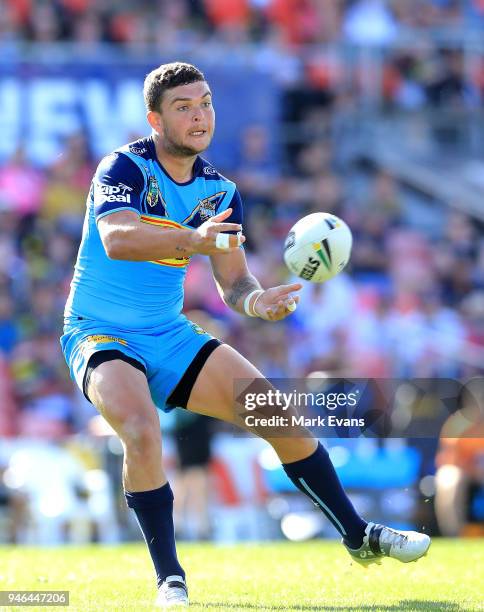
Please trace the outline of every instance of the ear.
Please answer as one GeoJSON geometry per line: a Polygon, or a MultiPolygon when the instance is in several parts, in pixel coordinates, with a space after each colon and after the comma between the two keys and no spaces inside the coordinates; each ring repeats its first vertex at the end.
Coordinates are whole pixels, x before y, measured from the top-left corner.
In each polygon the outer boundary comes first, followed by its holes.
{"type": "Polygon", "coordinates": [[[160,133],[162,130],[162,123],[161,114],[155,111],[148,111],[147,115],[147,119],[150,125],[156,132],[160,133]]]}

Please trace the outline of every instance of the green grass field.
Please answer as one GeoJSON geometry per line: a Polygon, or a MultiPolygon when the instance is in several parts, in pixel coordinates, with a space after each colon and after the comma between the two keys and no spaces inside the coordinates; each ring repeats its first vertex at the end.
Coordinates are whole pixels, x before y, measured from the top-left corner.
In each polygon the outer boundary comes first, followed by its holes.
{"type": "MultiPolygon", "coordinates": [[[[242,612],[255,610],[306,611],[377,611],[428,610],[449,612],[465,610],[484,610],[484,540],[440,540],[436,539],[427,556],[416,563],[404,565],[387,558],[382,565],[364,569],[351,563],[350,559],[338,543],[321,541],[302,544],[281,543],[241,546],[179,545],[179,557],[186,568],[193,610],[236,610],[242,612]]],[[[13,547],[0,547],[0,590],[70,590],[70,611],[107,610],[124,610],[135,611],[153,608],[155,593],[151,564],[144,546],[135,544],[118,547],[87,547],[44,549],[13,547]]],[[[10,607],[9,610],[47,610],[41,607],[10,607]]]]}

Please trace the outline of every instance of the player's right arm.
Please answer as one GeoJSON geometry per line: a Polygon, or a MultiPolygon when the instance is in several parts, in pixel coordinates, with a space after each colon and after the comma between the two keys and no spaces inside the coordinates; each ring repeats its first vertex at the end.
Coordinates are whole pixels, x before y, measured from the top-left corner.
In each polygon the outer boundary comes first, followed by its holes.
{"type": "MultiPolygon", "coordinates": [[[[141,201],[144,188],[144,178],[140,169],[125,155],[118,153],[109,156],[103,160],[99,166],[94,179],[94,211],[99,232],[106,253],[110,259],[137,261],[147,261],[171,258],[188,257],[194,254],[210,255],[221,250],[216,247],[216,237],[220,232],[241,231],[241,225],[223,222],[232,212],[230,208],[210,219],[195,230],[172,228],[160,228],[141,222],[141,201]]],[[[228,253],[238,248],[237,236],[229,236],[229,248],[223,251],[228,253]]]]}
{"type": "Polygon", "coordinates": [[[239,245],[246,239],[242,235],[238,243],[236,235],[229,235],[229,248],[222,251],[216,245],[216,236],[221,232],[235,231],[239,232],[241,228],[239,224],[221,222],[231,214],[231,209],[227,209],[195,230],[172,228],[158,228],[142,223],[139,216],[130,211],[117,212],[105,217],[99,221],[98,226],[101,238],[107,255],[112,259],[135,261],[148,261],[160,259],[186,257],[196,254],[211,255],[217,253],[229,253],[237,250],[239,245]]]}

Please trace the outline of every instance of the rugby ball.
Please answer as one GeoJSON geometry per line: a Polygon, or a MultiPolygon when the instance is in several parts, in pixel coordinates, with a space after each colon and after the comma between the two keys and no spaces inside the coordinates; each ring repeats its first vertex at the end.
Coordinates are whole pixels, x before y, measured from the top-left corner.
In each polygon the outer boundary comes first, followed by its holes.
{"type": "Polygon", "coordinates": [[[352,247],[352,234],[347,224],[338,217],[332,214],[321,212],[317,212],[306,216],[299,220],[290,230],[285,241],[284,250],[284,261],[291,272],[305,280],[317,283],[321,283],[330,279],[343,270],[349,261],[352,247]]]}

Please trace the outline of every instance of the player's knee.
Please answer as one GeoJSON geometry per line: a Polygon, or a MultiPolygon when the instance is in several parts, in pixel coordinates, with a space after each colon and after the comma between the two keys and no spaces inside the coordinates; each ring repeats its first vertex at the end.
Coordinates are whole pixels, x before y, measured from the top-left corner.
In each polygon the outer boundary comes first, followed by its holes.
{"type": "Polygon", "coordinates": [[[120,426],[119,435],[126,451],[131,454],[144,455],[151,455],[161,448],[161,433],[159,423],[147,418],[142,415],[131,414],[124,419],[120,426]]]}
{"type": "Polygon", "coordinates": [[[153,452],[160,447],[161,435],[159,422],[155,407],[151,399],[147,386],[145,390],[140,388],[142,381],[138,377],[137,371],[133,378],[133,373],[125,368],[119,372],[113,367],[115,362],[107,362],[94,370],[91,377],[90,385],[88,390],[90,398],[103,416],[117,433],[125,448],[130,453],[144,454],[153,452]]]}

